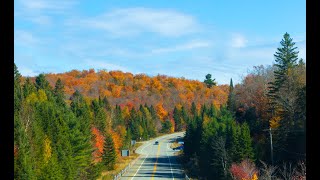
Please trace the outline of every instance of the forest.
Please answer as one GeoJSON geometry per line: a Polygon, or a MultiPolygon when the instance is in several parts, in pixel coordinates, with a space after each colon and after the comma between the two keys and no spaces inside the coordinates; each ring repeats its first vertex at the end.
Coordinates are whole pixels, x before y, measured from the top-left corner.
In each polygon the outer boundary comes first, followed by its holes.
{"type": "Polygon", "coordinates": [[[244,78],[241,83],[234,86],[231,78],[229,89],[227,103],[217,109],[213,106],[203,105],[198,112],[193,104],[190,113],[185,117],[188,119],[185,140],[184,160],[191,176],[201,179],[288,179],[306,179],[306,75],[306,66],[301,58],[298,63],[298,52],[294,42],[288,33],[285,33],[279,47],[274,54],[275,60],[275,64],[267,67],[261,66],[254,67],[252,71],[244,78]]]}
{"type": "Polygon", "coordinates": [[[120,149],[129,149],[131,140],[146,140],[164,133],[187,131],[184,138],[185,144],[182,159],[186,165],[186,171],[192,176],[201,179],[270,179],[276,178],[289,179],[305,177],[306,139],[306,67],[304,61],[298,58],[298,52],[290,35],[286,33],[274,55],[275,64],[267,66],[256,66],[237,84],[233,85],[232,78],[229,85],[218,85],[209,73],[203,81],[191,80],[163,75],[151,76],[126,72],[88,69],[83,71],[75,70],[64,73],[42,73],[35,77],[23,77],[19,72],[18,67],[14,64],[14,179],[97,179],[103,170],[113,170],[121,158],[120,149]]]}

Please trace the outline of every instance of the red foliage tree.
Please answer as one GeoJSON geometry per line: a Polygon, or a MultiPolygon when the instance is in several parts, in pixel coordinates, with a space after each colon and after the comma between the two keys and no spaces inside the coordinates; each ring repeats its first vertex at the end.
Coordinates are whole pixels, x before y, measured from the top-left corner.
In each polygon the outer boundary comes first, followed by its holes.
{"type": "Polygon", "coordinates": [[[258,172],[253,162],[252,162],[248,160],[244,160],[239,164],[237,164],[233,163],[230,168],[230,172],[233,178],[233,179],[238,180],[250,180],[255,178],[253,177],[257,177],[258,172]]]}

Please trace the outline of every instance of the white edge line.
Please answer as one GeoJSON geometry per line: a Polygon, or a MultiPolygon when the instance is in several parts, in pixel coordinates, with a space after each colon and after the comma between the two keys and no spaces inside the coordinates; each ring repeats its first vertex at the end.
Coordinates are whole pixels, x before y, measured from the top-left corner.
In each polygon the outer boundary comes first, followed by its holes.
{"type": "MultiPolygon", "coordinates": [[[[160,138],[154,139],[157,141],[161,139],[162,139],[173,136],[179,133],[175,133],[173,134],[172,134],[168,136],[162,137],[158,137],[160,138]]],[[[131,179],[132,180],[140,169],[145,160],[148,156],[150,154],[148,154],[143,161],[138,169],[134,175],[131,179]]],[[[167,156],[169,159],[169,160],[171,172],[173,179],[174,180],[172,169],[171,164],[170,158],[169,158],[167,153],[166,151],[167,156]]],[[[141,154],[142,152],[146,147],[151,145],[150,141],[149,144],[144,147],[141,149],[141,154]]],[[[167,143],[167,147],[168,149],[168,145],[167,143]]]]}
{"type": "Polygon", "coordinates": [[[167,157],[169,160],[170,167],[173,180],[174,180],[172,168],[171,163],[170,156],[169,158],[167,151],[166,153],[167,157]]]}
{"type": "Polygon", "coordinates": [[[134,175],[131,179],[131,180],[134,179],[135,176],[140,169],[143,164],[145,160],[148,156],[150,154],[148,154],[142,162],[138,169],[134,175]]]}

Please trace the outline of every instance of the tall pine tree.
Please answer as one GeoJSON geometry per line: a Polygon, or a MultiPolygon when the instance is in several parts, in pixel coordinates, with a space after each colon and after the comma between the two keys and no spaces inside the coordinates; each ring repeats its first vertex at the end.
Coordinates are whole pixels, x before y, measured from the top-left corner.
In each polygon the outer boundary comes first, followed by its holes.
{"type": "Polygon", "coordinates": [[[103,153],[104,151],[103,157],[102,155],[103,162],[107,169],[109,170],[113,170],[115,168],[116,158],[116,152],[113,140],[110,134],[107,134],[105,139],[104,148],[103,153]]]}
{"type": "Polygon", "coordinates": [[[228,110],[234,113],[235,113],[236,110],[235,97],[233,83],[233,82],[231,77],[229,89],[229,93],[227,102],[227,106],[228,110]]]}

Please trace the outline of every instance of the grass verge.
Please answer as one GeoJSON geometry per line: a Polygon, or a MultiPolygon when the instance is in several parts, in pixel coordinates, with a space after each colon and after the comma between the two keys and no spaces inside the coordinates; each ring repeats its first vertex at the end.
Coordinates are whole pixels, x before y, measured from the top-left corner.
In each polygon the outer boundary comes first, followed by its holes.
{"type": "MultiPolygon", "coordinates": [[[[139,157],[139,154],[135,153],[132,152],[134,151],[130,151],[130,156],[124,157],[118,157],[117,162],[116,166],[115,164],[115,169],[111,171],[103,171],[100,178],[96,179],[99,180],[113,180],[114,175],[118,174],[123,169],[130,163],[138,157],[139,157]]],[[[136,149],[144,143],[140,143],[138,142],[134,145],[133,150],[135,150],[136,149]]]]}

